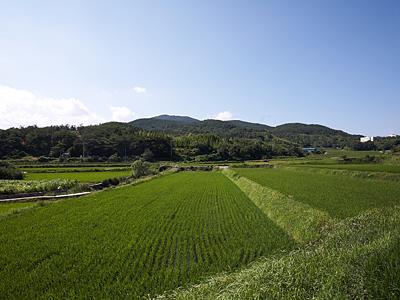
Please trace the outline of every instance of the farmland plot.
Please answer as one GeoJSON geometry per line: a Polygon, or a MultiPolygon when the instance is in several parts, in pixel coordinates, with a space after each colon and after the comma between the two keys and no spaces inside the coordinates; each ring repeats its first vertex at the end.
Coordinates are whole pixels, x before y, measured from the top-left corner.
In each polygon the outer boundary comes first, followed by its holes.
{"type": "Polygon", "coordinates": [[[146,294],[155,294],[201,280],[211,274],[240,267],[256,258],[292,248],[295,243],[270,220],[232,183],[220,173],[205,172],[201,173],[179,173],[160,178],[135,186],[123,187],[94,194],[87,197],[55,203],[47,206],[33,208],[0,220],[0,294],[6,298],[61,298],[65,297],[92,298],[137,298],[146,294]]]}
{"type": "Polygon", "coordinates": [[[385,207],[400,204],[400,184],[396,182],[373,180],[368,180],[346,176],[323,174],[317,174],[299,170],[265,168],[261,169],[236,169],[238,173],[260,184],[294,197],[295,200],[306,203],[318,209],[328,212],[332,217],[343,218],[357,215],[361,212],[368,209],[385,207]]]}
{"type": "Polygon", "coordinates": [[[303,165],[304,167],[313,168],[321,168],[326,169],[343,170],[358,171],[373,172],[382,172],[399,174],[400,172],[400,166],[398,165],[384,164],[374,164],[370,163],[372,164],[307,164],[303,165]]]}
{"type": "Polygon", "coordinates": [[[28,180],[49,180],[60,179],[77,180],[81,182],[100,182],[106,179],[118,177],[126,177],[131,175],[133,173],[129,170],[122,170],[118,171],[114,171],[78,172],[42,173],[27,173],[25,179],[28,180]]]}

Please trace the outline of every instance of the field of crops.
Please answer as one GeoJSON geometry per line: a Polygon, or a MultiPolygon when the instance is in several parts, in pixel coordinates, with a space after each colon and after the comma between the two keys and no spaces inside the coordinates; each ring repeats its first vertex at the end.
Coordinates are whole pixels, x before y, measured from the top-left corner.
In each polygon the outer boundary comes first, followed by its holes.
{"type": "Polygon", "coordinates": [[[287,234],[269,219],[230,181],[219,172],[197,172],[193,173],[179,173],[162,177],[134,186],[122,187],[93,194],[89,196],[25,210],[19,214],[12,214],[0,220],[0,294],[5,298],[129,298],[133,299],[146,294],[155,294],[204,279],[211,274],[240,267],[261,256],[266,256],[296,246],[287,234]]]}
{"type": "Polygon", "coordinates": [[[59,179],[53,179],[51,180],[35,180],[31,181],[27,180],[0,180],[0,195],[4,195],[24,193],[45,192],[49,191],[62,190],[67,190],[76,187],[80,184],[75,180],[59,179]]]}
{"type": "Polygon", "coordinates": [[[330,157],[340,157],[344,156],[351,157],[359,158],[367,156],[373,156],[384,157],[385,155],[378,151],[370,150],[372,151],[356,151],[352,150],[336,149],[329,148],[324,150],[327,153],[323,156],[330,157]]]}
{"type": "Polygon", "coordinates": [[[25,179],[26,180],[45,180],[62,179],[77,180],[81,182],[100,182],[106,179],[130,176],[133,173],[129,170],[123,170],[119,171],[107,171],[83,172],[47,173],[48,172],[42,173],[27,173],[25,179]]]}
{"type": "Polygon", "coordinates": [[[340,170],[364,171],[369,172],[379,172],[396,173],[400,173],[400,165],[382,164],[320,164],[322,165],[316,164],[308,164],[304,166],[306,166],[312,168],[322,168],[340,170]]]}
{"type": "Polygon", "coordinates": [[[37,205],[37,203],[31,202],[25,202],[21,203],[0,203],[0,217],[2,216],[21,209],[26,208],[33,207],[37,205]]]}
{"type": "Polygon", "coordinates": [[[117,167],[110,167],[105,165],[103,166],[90,166],[78,167],[80,166],[74,167],[62,167],[64,166],[56,167],[32,167],[18,168],[22,171],[29,173],[55,173],[76,172],[89,172],[116,171],[124,171],[132,169],[129,167],[121,167],[123,166],[117,167]]]}
{"type": "Polygon", "coordinates": [[[368,209],[391,206],[400,204],[400,185],[396,182],[373,180],[368,180],[346,176],[341,176],[325,174],[317,174],[295,170],[271,168],[255,169],[237,169],[238,173],[260,184],[294,197],[295,200],[308,204],[320,210],[328,212],[332,217],[343,218],[357,215],[363,211],[368,209]]]}

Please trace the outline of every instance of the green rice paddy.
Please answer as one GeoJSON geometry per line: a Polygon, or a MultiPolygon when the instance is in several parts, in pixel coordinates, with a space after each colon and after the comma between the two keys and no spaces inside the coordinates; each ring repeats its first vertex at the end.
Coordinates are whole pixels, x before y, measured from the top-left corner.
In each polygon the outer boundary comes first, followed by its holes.
{"type": "Polygon", "coordinates": [[[365,210],[375,208],[385,207],[400,204],[400,184],[396,182],[373,180],[368,180],[346,176],[342,176],[325,174],[320,174],[295,170],[275,168],[253,168],[251,169],[237,169],[238,173],[258,183],[288,195],[292,195],[295,200],[306,203],[316,208],[328,212],[332,217],[341,218],[355,216],[365,210]]]}
{"type": "Polygon", "coordinates": [[[5,298],[31,299],[36,298],[125,298],[136,299],[148,294],[152,295],[200,281],[210,275],[239,268],[260,257],[278,253],[293,248],[295,244],[282,229],[275,224],[261,211],[225,176],[217,172],[190,172],[168,175],[134,186],[127,186],[96,193],[82,198],[57,202],[46,206],[33,208],[0,220],[0,294],[5,298]]]}

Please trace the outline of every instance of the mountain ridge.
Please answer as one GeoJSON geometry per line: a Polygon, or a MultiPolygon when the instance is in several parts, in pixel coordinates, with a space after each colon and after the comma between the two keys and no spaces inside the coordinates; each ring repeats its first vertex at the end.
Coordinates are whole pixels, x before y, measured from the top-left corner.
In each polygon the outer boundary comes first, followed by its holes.
{"type": "Polygon", "coordinates": [[[185,134],[190,132],[195,133],[209,133],[212,131],[211,127],[215,127],[232,131],[235,128],[247,131],[267,131],[278,136],[286,137],[292,135],[336,135],[346,137],[358,137],[362,135],[348,133],[342,130],[334,129],[324,125],[316,124],[307,124],[298,122],[286,123],[276,126],[272,126],[264,124],[251,122],[240,120],[230,120],[224,121],[212,119],[199,120],[188,116],[169,115],[165,114],[148,118],[140,118],[127,123],[129,124],[145,130],[160,131],[174,133],[180,133],[185,134]]]}

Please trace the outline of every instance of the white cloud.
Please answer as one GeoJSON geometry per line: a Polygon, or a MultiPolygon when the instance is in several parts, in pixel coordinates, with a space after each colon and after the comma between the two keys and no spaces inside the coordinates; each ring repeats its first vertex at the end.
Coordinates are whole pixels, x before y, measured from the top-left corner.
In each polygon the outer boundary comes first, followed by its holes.
{"type": "Polygon", "coordinates": [[[0,85],[0,128],[6,128],[33,125],[42,126],[67,124],[74,125],[84,124],[84,125],[104,122],[105,120],[89,110],[82,101],[74,98],[58,99],[38,96],[29,91],[13,88],[6,86],[0,85]]]}
{"type": "Polygon", "coordinates": [[[147,92],[146,88],[138,86],[134,86],[136,87],[133,87],[133,91],[138,94],[146,94],[147,92]]]}
{"type": "Polygon", "coordinates": [[[117,107],[111,106],[110,109],[112,113],[112,120],[114,121],[123,122],[132,121],[135,116],[135,112],[134,114],[129,108],[123,106],[119,107],[117,107]]]}
{"type": "Polygon", "coordinates": [[[231,112],[227,111],[223,111],[223,112],[218,113],[213,119],[224,121],[231,120],[233,118],[233,114],[231,112]]]}

